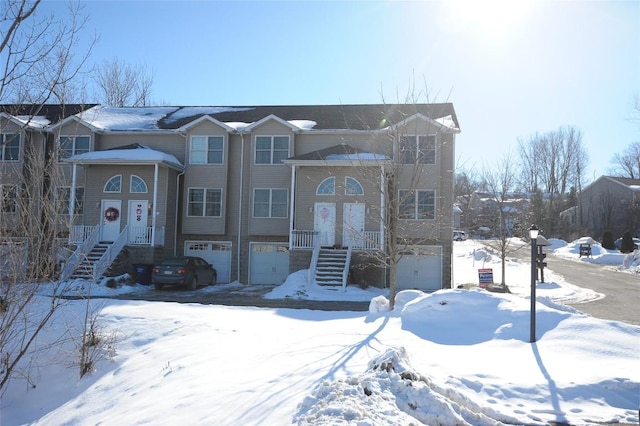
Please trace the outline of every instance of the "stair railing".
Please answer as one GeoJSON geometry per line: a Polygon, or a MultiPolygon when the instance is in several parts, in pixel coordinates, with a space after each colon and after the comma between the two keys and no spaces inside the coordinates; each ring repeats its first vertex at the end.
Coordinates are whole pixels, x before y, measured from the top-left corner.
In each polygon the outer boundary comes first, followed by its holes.
{"type": "Polygon", "coordinates": [[[347,282],[349,273],[351,256],[352,254],[352,246],[350,245],[349,244],[345,261],[344,271],[343,269],[342,283],[343,289],[346,291],[347,282]]]}
{"type": "Polygon", "coordinates": [[[128,225],[126,225],[115,241],[110,245],[102,256],[93,264],[93,280],[96,281],[100,278],[109,267],[118,255],[122,249],[128,242],[128,225]]]}
{"type": "Polygon", "coordinates": [[[81,262],[86,259],[90,251],[94,248],[98,241],[101,234],[101,226],[96,226],[86,238],[69,257],[64,264],[60,278],[61,281],[65,281],[70,277],[81,262]]]}
{"type": "Polygon", "coordinates": [[[316,271],[320,250],[321,245],[320,244],[320,239],[317,234],[314,237],[314,245],[311,262],[309,269],[309,274],[308,281],[310,285],[314,283],[313,282],[315,277],[316,271]]]}

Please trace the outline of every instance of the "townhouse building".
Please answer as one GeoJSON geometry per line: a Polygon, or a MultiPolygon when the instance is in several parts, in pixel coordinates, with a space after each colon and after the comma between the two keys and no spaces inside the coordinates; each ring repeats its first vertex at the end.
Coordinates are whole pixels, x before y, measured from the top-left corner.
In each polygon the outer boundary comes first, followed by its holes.
{"type": "Polygon", "coordinates": [[[49,105],[33,110],[25,106],[3,106],[0,115],[0,187],[4,193],[0,236],[12,236],[12,222],[19,213],[10,203],[28,159],[26,147],[35,147],[43,155],[56,156],[61,178],[56,193],[69,205],[65,212],[69,226],[62,236],[68,241],[69,251],[62,274],[68,276],[96,246],[105,246],[108,253],[93,263],[94,278],[102,274],[116,258],[126,251],[130,263],[156,263],[171,255],[198,255],[215,265],[220,283],[236,281],[251,284],[281,284],[294,270],[309,269],[310,279],[335,285],[335,279],[321,275],[322,250],[341,254],[342,284],[387,286],[388,270],[380,254],[387,252],[389,234],[402,242],[402,257],[398,265],[398,287],[434,290],[451,286],[455,138],[460,126],[452,103],[434,104],[402,104],[114,108],[97,105],[49,105]]]}

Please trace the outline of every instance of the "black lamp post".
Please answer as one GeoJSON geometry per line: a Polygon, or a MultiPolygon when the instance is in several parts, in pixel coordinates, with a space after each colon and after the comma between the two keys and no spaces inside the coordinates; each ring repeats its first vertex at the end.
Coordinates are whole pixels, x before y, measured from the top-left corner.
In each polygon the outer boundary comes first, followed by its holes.
{"type": "Polygon", "coordinates": [[[535,322],[536,318],[535,308],[536,302],[536,283],[537,273],[536,264],[537,238],[541,230],[533,223],[529,229],[529,233],[531,244],[531,287],[530,332],[530,342],[532,343],[536,341],[536,326],[535,322]]]}

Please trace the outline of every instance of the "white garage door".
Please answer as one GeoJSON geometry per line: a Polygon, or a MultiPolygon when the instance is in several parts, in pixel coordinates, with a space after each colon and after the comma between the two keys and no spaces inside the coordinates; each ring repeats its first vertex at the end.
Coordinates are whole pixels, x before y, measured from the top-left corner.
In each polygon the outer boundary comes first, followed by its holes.
{"type": "Polygon", "coordinates": [[[250,243],[250,263],[249,280],[250,284],[278,285],[284,282],[289,274],[289,252],[288,243],[261,243],[250,243]]]}
{"type": "Polygon", "coordinates": [[[397,277],[397,290],[412,289],[417,289],[425,291],[434,291],[442,288],[442,247],[438,246],[423,246],[416,247],[403,255],[398,264],[397,277]]]}
{"type": "Polygon", "coordinates": [[[213,265],[217,272],[217,283],[229,283],[231,279],[231,256],[232,242],[200,241],[185,241],[185,256],[196,256],[204,259],[213,265]]]}

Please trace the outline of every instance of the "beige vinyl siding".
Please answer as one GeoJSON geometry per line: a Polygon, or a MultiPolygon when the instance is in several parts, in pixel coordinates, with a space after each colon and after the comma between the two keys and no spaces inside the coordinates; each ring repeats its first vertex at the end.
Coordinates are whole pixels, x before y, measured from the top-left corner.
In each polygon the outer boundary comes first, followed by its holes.
{"type": "MultiPolygon", "coordinates": [[[[72,121],[59,128],[53,135],[53,149],[58,150],[60,138],[62,136],[88,136],[91,138],[90,145],[90,151],[95,150],[95,136],[92,131],[88,127],[74,121],[72,121]]],[[[61,173],[60,177],[61,181],[59,186],[71,186],[73,165],[66,163],[59,163],[59,169],[61,173]]],[[[86,168],[78,166],[76,169],[76,174],[77,186],[85,186],[86,172],[86,168]],[[78,183],[82,181],[82,185],[78,183]]]]}
{"type": "MultiPolygon", "coordinates": [[[[91,165],[87,174],[87,178],[82,183],[78,182],[78,186],[85,186],[85,199],[83,225],[96,225],[101,223],[101,216],[100,204],[103,199],[116,200],[122,200],[122,226],[127,225],[128,213],[128,201],[133,200],[147,200],[150,205],[153,201],[154,181],[154,166],[121,166],[91,165]],[[120,193],[103,193],[105,183],[115,175],[122,175],[122,187],[120,193]],[[136,175],[144,180],[148,189],[148,193],[130,193],[130,175],[136,175]]],[[[156,218],[156,226],[165,226],[167,218],[167,177],[169,169],[160,167],[158,175],[159,183],[157,205],[155,210],[159,213],[156,218]]],[[[148,226],[152,226],[152,217],[149,211],[148,226]]],[[[171,201],[171,209],[174,210],[174,205],[171,201]]]]}
{"type": "Polygon", "coordinates": [[[176,134],[152,134],[121,134],[95,135],[95,139],[94,150],[101,150],[112,149],[137,143],[146,147],[172,155],[183,164],[185,164],[185,140],[183,136],[176,134]]]}
{"type": "Polygon", "coordinates": [[[184,182],[182,196],[182,223],[181,232],[187,234],[210,235],[225,235],[227,226],[227,215],[235,215],[235,206],[229,208],[228,184],[229,180],[229,135],[225,130],[215,123],[208,121],[203,121],[190,129],[186,135],[183,143],[184,148],[183,161],[185,168],[184,182]],[[223,150],[223,164],[189,164],[189,155],[191,136],[222,136],[224,141],[223,150]],[[194,217],[188,216],[188,196],[190,188],[221,189],[222,201],[220,217],[194,217]]]}
{"type": "MultiPolygon", "coordinates": [[[[320,202],[336,203],[336,235],[338,235],[342,226],[343,216],[343,211],[342,207],[344,203],[364,203],[370,214],[365,214],[365,231],[379,231],[380,190],[376,182],[350,167],[299,167],[297,172],[298,176],[296,191],[296,228],[310,230],[314,228],[314,215],[313,211],[315,203],[320,202]],[[336,177],[336,195],[316,195],[317,185],[328,177],[336,177]],[[362,185],[365,195],[344,195],[344,184],[346,176],[354,178],[362,185]]],[[[371,171],[380,169],[374,168],[366,168],[371,171]]],[[[377,177],[380,173],[373,172],[377,177]]]]}
{"type": "Polygon", "coordinates": [[[289,236],[289,206],[287,210],[287,216],[283,218],[253,218],[254,196],[254,189],[286,189],[288,192],[288,207],[291,203],[290,183],[291,169],[283,164],[255,164],[256,142],[256,136],[289,136],[289,156],[293,156],[294,135],[290,128],[274,120],[270,120],[253,130],[251,134],[250,144],[251,148],[249,178],[247,187],[248,197],[244,198],[247,211],[248,225],[247,231],[249,235],[289,236]]]}
{"type": "Polygon", "coordinates": [[[36,143],[42,145],[42,138],[34,134],[29,135],[31,140],[27,140],[27,131],[21,131],[20,126],[13,122],[5,119],[0,119],[0,132],[3,134],[11,134],[20,133],[20,144],[19,161],[0,161],[0,183],[2,184],[15,183],[19,181],[23,170],[25,146],[26,143],[36,143]]]}

